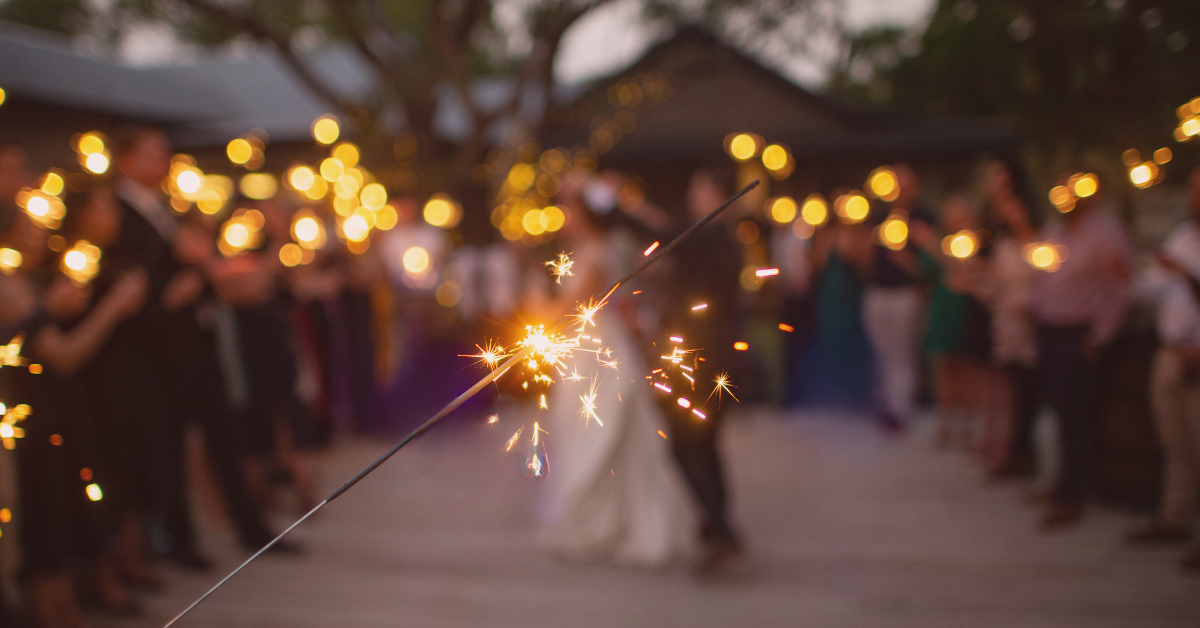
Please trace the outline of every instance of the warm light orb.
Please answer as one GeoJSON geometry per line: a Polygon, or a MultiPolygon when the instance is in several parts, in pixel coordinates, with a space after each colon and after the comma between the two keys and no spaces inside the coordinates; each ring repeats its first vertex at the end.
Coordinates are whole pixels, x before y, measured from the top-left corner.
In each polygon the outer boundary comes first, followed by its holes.
{"type": "Polygon", "coordinates": [[[843,221],[849,224],[854,224],[863,221],[869,213],[870,209],[869,201],[859,193],[854,192],[839,197],[835,203],[835,207],[839,216],[843,221]]]}
{"type": "Polygon", "coordinates": [[[1170,148],[1164,147],[1156,150],[1153,154],[1153,158],[1154,162],[1161,165],[1169,162],[1173,157],[1173,153],[1170,148]]]}
{"type": "Polygon", "coordinates": [[[64,254],[63,263],[67,268],[76,271],[82,271],[87,267],[88,261],[87,257],[81,250],[71,250],[64,254]]]}
{"type": "Polygon", "coordinates": [[[333,156],[322,161],[319,168],[322,178],[331,183],[338,181],[345,173],[345,168],[342,162],[333,156]]]}
{"type": "Polygon", "coordinates": [[[433,196],[428,200],[423,209],[423,217],[426,222],[433,226],[450,228],[456,224],[458,211],[455,203],[446,196],[438,194],[433,196]]]}
{"type": "Polygon", "coordinates": [[[296,221],[293,227],[293,232],[297,239],[302,242],[312,242],[318,239],[320,232],[320,226],[314,218],[310,217],[302,217],[296,221]]]}
{"type": "Polygon", "coordinates": [[[1060,185],[1052,188],[1049,192],[1049,200],[1057,207],[1062,207],[1072,202],[1071,193],[1065,186],[1060,185]]]}
{"type": "Polygon", "coordinates": [[[46,216],[49,212],[50,208],[49,200],[41,196],[33,195],[28,198],[25,208],[31,216],[40,217],[46,216]]]}
{"type": "Polygon", "coordinates": [[[358,214],[352,214],[342,223],[342,231],[347,240],[354,242],[360,242],[366,239],[370,230],[370,226],[367,222],[364,217],[358,214]]]}
{"type": "Polygon", "coordinates": [[[893,250],[898,250],[903,248],[906,244],[909,231],[908,226],[904,217],[894,215],[886,220],[880,227],[880,237],[884,245],[893,250]]]}
{"type": "Polygon", "coordinates": [[[245,197],[255,200],[264,200],[272,198],[276,193],[278,188],[278,184],[274,176],[268,173],[249,173],[242,177],[239,183],[239,189],[245,197]]]}
{"type": "Polygon", "coordinates": [[[898,195],[899,191],[898,181],[895,174],[892,169],[885,166],[877,169],[870,174],[868,179],[867,186],[871,193],[877,197],[889,201],[895,200],[898,195]]]}
{"type": "Polygon", "coordinates": [[[323,116],[314,121],[312,128],[312,134],[315,140],[321,144],[328,145],[336,141],[340,132],[339,125],[336,117],[330,116],[323,116]]]}
{"type": "Polygon", "coordinates": [[[0,271],[6,274],[10,274],[22,265],[23,261],[23,256],[19,251],[9,248],[0,248],[0,271]]]}
{"type": "Polygon", "coordinates": [[[746,161],[754,157],[757,152],[757,142],[751,135],[743,133],[737,135],[730,141],[729,150],[730,154],[738,161],[746,161]]]}
{"type": "Polygon", "coordinates": [[[550,232],[555,232],[562,228],[566,222],[566,215],[561,209],[555,206],[549,206],[542,210],[547,220],[546,230],[550,232]]]}
{"type": "Polygon", "coordinates": [[[375,228],[384,231],[394,228],[398,223],[398,214],[392,205],[386,204],[375,211],[375,228]]]}
{"type": "Polygon", "coordinates": [[[254,149],[250,142],[242,138],[237,138],[228,143],[226,149],[227,156],[232,163],[240,165],[246,164],[252,158],[254,149]]]}
{"type": "Polygon", "coordinates": [[[280,262],[287,267],[293,267],[298,265],[302,262],[304,255],[303,249],[298,245],[294,243],[287,243],[280,248],[279,253],[280,262]]]}
{"type": "Polygon", "coordinates": [[[828,207],[824,197],[818,194],[811,194],[806,199],[801,209],[801,216],[805,223],[814,227],[823,225],[828,218],[828,207]]]}
{"type": "Polygon", "coordinates": [[[1129,176],[1130,180],[1135,186],[1140,188],[1147,187],[1153,179],[1153,174],[1149,165],[1144,163],[1131,168],[1129,172],[1129,176]]]}
{"type": "Polygon", "coordinates": [[[531,164],[525,163],[516,163],[510,170],[506,178],[506,182],[510,188],[517,192],[523,192],[532,187],[536,179],[536,170],[531,164]]]}
{"type": "Polygon", "coordinates": [[[232,222],[225,228],[223,236],[226,242],[233,248],[242,248],[250,241],[250,233],[247,227],[240,222],[232,222]]]}
{"type": "Polygon", "coordinates": [[[771,219],[780,224],[786,224],[794,220],[798,212],[797,204],[794,199],[784,196],[771,200],[769,206],[769,212],[771,219]]]}
{"type": "Polygon", "coordinates": [[[347,168],[356,166],[360,158],[360,152],[357,146],[349,142],[342,142],[335,146],[332,151],[332,156],[340,160],[347,168]]]}
{"type": "Polygon", "coordinates": [[[428,252],[422,247],[416,246],[408,249],[402,254],[402,264],[405,270],[412,274],[419,274],[425,271],[429,267],[430,259],[428,252]]]}
{"type": "Polygon", "coordinates": [[[1200,119],[1192,117],[1182,122],[1179,128],[1184,136],[1191,137],[1200,134],[1200,119]]]}
{"type": "Polygon", "coordinates": [[[973,256],[977,248],[975,235],[970,230],[964,230],[957,233],[946,236],[942,242],[942,248],[944,253],[950,256],[960,259],[965,259],[973,256]]]}
{"type": "Polygon", "coordinates": [[[103,493],[101,488],[97,483],[87,484],[85,489],[87,496],[92,502],[103,500],[103,493]]]}
{"type": "Polygon", "coordinates": [[[80,137],[77,147],[79,152],[85,155],[90,155],[104,152],[105,148],[104,142],[99,135],[92,133],[87,133],[80,137]]]}
{"type": "Polygon", "coordinates": [[[186,194],[194,194],[200,189],[202,182],[199,172],[193,169],[184,169],[176,176],[176,184],[179,189],[186,194]]]}
{"type": "Polygon", "coordinates": [[[1035,268],[1048,272],[1053,272],[1058,270],[1066,256],[1066,247],[1057,246],[1047,243],[1031,243],[1024,247],[1023,254],[1026,261],[1035,268]]]}
{"type": "Polygon", "coordinates": [[[44,193],[56,196],[62,193],[64,186],[64,181],[62,177],[55,172],[48,172],[43,178],[40,188],[44,193]]]}
{"type": "Polygon", "coordinates": [[[1075,195],[1080,198],[1086,198],[1091,196],[1098,191],[1098,179],[1093,174],[1083,174],[1076,179],[1072,187],[1075,195]]]}
{"type": "Polygon", "coordinates": [[[103,174],[108,170],[109,164],[109,159],[101,152],[96,152],[87,155],[84,164],[85,168],[90,172],[94,174],[103,174]]]}
{"type": "Polygon", "coordinates": [[[788,158],[788,153],[785,148],[777,144],[773,144],[765,148],[762,155],[762,162],[768,169],[773,171],[782,169],[787,166],[788,158]]]}
{"type": "Polygon", "coordinates": [[[360,203],[365,206],[373,210],[377,210],[386,204],[388,198],[386,190],[380,183],[372,183],[363,187],[359,194],[360,203]]]}
{"type": "Polygon", "coordinates": [[[291,170],[288,180],[292,187],[299,191],[306,191],[312,188],[315,182],[315,174],[308,166],[299,166],[291,170]]]}

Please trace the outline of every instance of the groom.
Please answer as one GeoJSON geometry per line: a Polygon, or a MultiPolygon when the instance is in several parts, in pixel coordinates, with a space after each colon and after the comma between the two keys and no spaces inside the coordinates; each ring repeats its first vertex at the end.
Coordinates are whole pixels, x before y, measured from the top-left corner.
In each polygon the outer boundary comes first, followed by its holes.
{"type": "MultiPolygon", "coordinates": [[[[674,271],[665,287],[669,297],[663,311],[664,331],[685,337],[688,347],[696,348],[705,360],[696,364],[695,380],[702,385],[711,384],[718,374],[731,367],[736,357],[734,350],[741,254],[726,222],[718,218],[681,243],[672,254],[674,271]],[[704,309],[693,310],[694,305],[707,303],[704,309]]],[[[701,419],[667,399],[662,402],[670,426],[673,454],[702,512],[701,530],[702,553],[695,570],[701,575],[712,573],[741,552],[741,546],[728,520],[726,487],[717,440],[725,416],[719,404],[706,404],[707,418],[701,419]]],[[[699,169],[691,177],[686,198],[690,221],[698,220],[722,203],[732,191],[732,174],[720,170],[699,169]]],[[[731,211],[722,215],[733,216],[731,211]]]]}

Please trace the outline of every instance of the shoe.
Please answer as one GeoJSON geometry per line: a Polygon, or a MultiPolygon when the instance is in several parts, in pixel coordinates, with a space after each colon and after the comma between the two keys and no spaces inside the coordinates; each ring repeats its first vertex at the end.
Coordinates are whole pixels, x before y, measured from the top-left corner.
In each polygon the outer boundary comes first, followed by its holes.
{"type": "Polygon", "coordinates": [[[1188,541],[1192,538],[1192,531],[1190,526],[1167,523],[1155,518],[1132,528],[1125,534],[1125,542],[1136,545],[1180,543],[1188,541]]]}
{"type": "Polygon", "coordinates": [[[736,541],[729,539],[724,540],[706,541],[701,549],[701,556],[694,566],[693,571],[696,576],[703,577],[711,577],[725,570],[727,566],[742,554],[742,547],[736,541]]]}
{"type": "Polygon", "coordinates": [[[164,556],[168,562],[183,569],[199,573],[206,573],[212,570],[212,562],[193,548],[180,548],[164,556]]]}
{"type": "Polygon", "coordinates": [[[1182,558],[1180,562],[1181,567],[1187,572],[1194,575],[1200,575],[1200,545],[1188,551],[1182,558]]]}
{"type": "Polygon", "coordinates": [[[1078,504],[1065,503],[1056,501],[1048,504],[1043,511],[1040,521],[1040,527],[1044,530],[1052,530],[1066,528],[1075,525],[1083,518],[1083,507],[1078,504]]]}

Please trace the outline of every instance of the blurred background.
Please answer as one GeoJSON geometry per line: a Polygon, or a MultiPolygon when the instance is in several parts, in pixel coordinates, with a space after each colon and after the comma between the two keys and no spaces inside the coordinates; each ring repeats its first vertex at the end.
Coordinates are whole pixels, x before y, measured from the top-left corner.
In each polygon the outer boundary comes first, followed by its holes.
{"type": "Polygon", "coordinates": [[[440,427],[275,548],[179,625],[602,625],[1195,625],[1200,550],[1190,544],[1200,489],[1200,116],[1200,5],[1182,0],[271,0],[0,0],[0,533],[0,624],[48,628],[162,625],[223,574],[532,337],[527,325],[556,324],[749,182],[760,182],[693,240],[620,289],[578,342],[597,346],[498,380],[440,427]]]}

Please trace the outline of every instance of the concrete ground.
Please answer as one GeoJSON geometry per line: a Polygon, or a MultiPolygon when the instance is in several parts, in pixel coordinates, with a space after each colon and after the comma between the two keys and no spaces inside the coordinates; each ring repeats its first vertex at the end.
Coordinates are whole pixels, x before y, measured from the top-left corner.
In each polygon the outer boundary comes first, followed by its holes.
{"type": "MultiPolygon", "coordinates": [[[[460,420],[410,447],[293,534],[308,550],[302,557],[267,557],[253,564],[177,626],[186,627],[264,628],[485,627],[852,627],[1181,626],[1200,626],[1200,579],[1182,575],[1175,565],[1179,549],[1130,550],[1122,546],[1119,535],[1132,518],[1119,512],[1092,510],[1079,528],[1048,534],[1035,530],[1035,512],[1022,502],[1023,486],[985,484],[979,467],[964,453],[934,451],[931,424],[923,422],[901,438],[887,437],[865,421],[747,409],[731,421],[725,441],[737,522],[748,540],[748,556],[739,571],[714,581],[696,581],[682,566],[657,572],[561,563],[537,549],[534,524],[539,482],[525,478],[516,459],[502,452],[504,434],[477,421],[460,420]]],[[[219,568],[205,577],[167,570],[168,593],[147,597],[145,616],[141,620],[100,622],[115,628],[149,628],[162,625],[241,559],[228,534],[209,532],[205,541],[219,568]]],[[[342,442],[322,460],[323,485],[330,490],[388,446],[383,441],[342,442]]]]}

